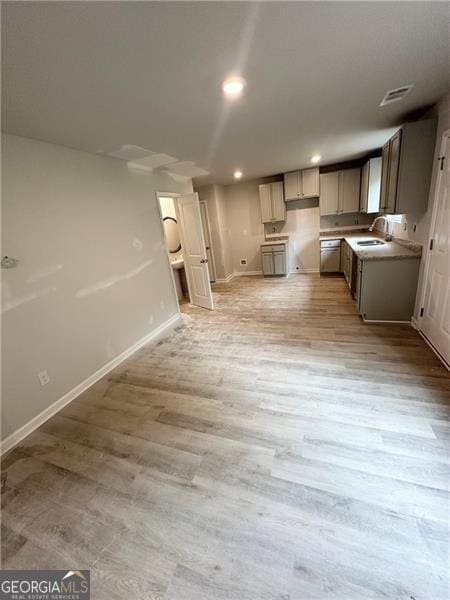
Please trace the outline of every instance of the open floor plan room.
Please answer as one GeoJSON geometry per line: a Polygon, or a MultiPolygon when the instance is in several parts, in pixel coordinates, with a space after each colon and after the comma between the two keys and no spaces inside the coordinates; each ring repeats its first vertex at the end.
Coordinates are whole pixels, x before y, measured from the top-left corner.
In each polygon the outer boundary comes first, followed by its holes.
{"type": "Polygon", "coordinates": [[[170,600],[227,599],[291,600],[333,598],[446,598],[448,581],[448,399],[450,376],[416,331],[405,325],[362,324],[342,278],[321,279],[316,275],[305,275],[271,282],[260,277],[240,278],[214,287],[215,312],[187,306],[183,311],[183,324],[156,346],[146,346],[39,428],[4,459],[3,568],[65,568],[69,563],[91,569],[92,592],[95,599],[158,598],[170,600]]]}
{"type": "Polygon", "coordinates": [[[1,486],[0,600],[450,600],[450,572],[450,47],[448,2],[242,1],[37,2],[1,1],[2,75],[1,197],[1,486]]]}

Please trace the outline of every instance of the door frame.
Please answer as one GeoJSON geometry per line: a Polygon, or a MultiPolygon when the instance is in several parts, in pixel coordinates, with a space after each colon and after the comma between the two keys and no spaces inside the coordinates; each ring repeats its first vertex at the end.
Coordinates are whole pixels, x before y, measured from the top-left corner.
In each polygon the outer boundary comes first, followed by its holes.
{"type": "MultiPolygon", "coordinates": [[[[425,259],[422,283],[419,296],[419,316],[412,321],[413,325],[417,329],[428,344],[449,370],[449,367],[432,343],[421,330],[421,326],[423,318],[420,314],[421,309],[424,304],[426,292],[426,286],[430,268],[431,258],[430,244],[434,236],[438,211],[438,202],[439,194],[445,171],[438,168],[435,188],[432,203],[432,214],[425,252],[425,259]]],[[[438,158],[443,156],[448,138],[450,138],[450,129],[446,129],[442,134],[440,148],[438,158]]],[[[450,156],[445,158],[450,161],[450,156]]]]}
{"type": "Polygon", "coordinates": [[[208,234],[211,253],[211,271],[210,276],[212,276],[212,280],[211,283],[214,283],[216,280],[216,275],[215,256],[211,233],[210,222],[208,208],[206,200],[199,200],[199,204],[204,207],[205,211],[206,219],[206,225],[208,234]]]}
{"type": "MultiPolygon", "coordinates": [[[[178,298],[178,294],[173,271],[170,259],[170,254],[165,240],[165,236],[163,224],[163,216],[162,216],[160,200],[161,197],[172,198],[174,201],[177,210],[177,205],[178,199],[182,194],[178,193],[162,192],[155,192],[162,236],[166,253],[168,265],[173,286],[174,293],[178,308],[179,313],[180,311],[180,302],[178,298]]],[[[185,268],[185,272],[188,285],[189,303],[191,303],[191,288],[189,280],[189,276],[185,268]]]]}

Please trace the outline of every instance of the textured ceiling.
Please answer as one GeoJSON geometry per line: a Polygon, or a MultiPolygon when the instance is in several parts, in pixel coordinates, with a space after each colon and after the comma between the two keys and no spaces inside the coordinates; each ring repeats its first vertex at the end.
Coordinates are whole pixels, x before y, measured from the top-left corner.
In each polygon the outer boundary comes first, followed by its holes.
{"type": "Polygon", "coordinates": [[[211,173],[198,181],[230,182],[235,168],[241,168],[245,177],[261,176],[307,166],[312,153],[322,154],[324,164],[358,157],[365,151],[380,146],[408,112],[436,102],[449,87],[449,2],[332,2],[256,3],[226,2],[8,2],[2,4],[3,129],[11,133],[44,140],[95,153],[100,150],[108,154],[124,145],[135,145],[170,156],[211,173]],[[234,72],[247,78],[244,97],[233,103],[225,102],[220,89],[221,80],[234,72]],[[414,82],[414,89],[403,101],[380,108],[379,104],[386,90],[414,82]]]}

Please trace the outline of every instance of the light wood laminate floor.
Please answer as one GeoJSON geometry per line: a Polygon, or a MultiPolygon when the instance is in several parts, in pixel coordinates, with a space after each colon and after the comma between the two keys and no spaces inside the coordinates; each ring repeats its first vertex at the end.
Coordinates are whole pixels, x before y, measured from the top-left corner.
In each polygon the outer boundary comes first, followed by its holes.
{"type": "Polygon", "coordinates": [[[3,568],[91,568],[92,600],[138,599],[153,600],[363,600],[372,599],[443,600],[448,598],[449,450],[449,375],[417,333],[407,325],[362,324],[342,278],[299,275],[277,281],[248,276],[214,288],[215,312],[183,306],[185,325],[157,345],[146,347],[61,411],[4,458],[3,568]]]}

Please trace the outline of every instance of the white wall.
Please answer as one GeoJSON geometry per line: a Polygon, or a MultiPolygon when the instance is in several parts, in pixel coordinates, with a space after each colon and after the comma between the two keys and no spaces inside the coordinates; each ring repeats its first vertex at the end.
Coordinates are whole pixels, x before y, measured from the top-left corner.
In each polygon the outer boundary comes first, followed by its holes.
{"type": "Polygon", "coordinates": [[[226,278],[233,274],[232,246],[231,237],[231,232],[229,226],[228,220],[227,201],[224,186],[214,185],[215,191],[217,211],[217,216],[219,225],[222,249],[224,272],[225,278],[226,278]]]}
{"type": "Polygon", "coordinates": [[[265,229],[267,234],[278,233],[289,236],[289,270],[291,273],[298,272],[317,272],[320,267],[320,251],[319,240],[320,218],[318,199],[303,199],[305,200],[291,201],[286,204],[287,211],[285,223],[266,224],[265,229]]]}
{"type": "Polygon", "coordinates": [[[259,199],[258,184],[264,181],[260,179],[224,186],[224,192],[229,230],[230,234],[232,267],[233,272],[250,272],[261,271],[260,245],[264,240],[264,226],[261,221],[261,216],[259,199]],[[248,263],[244,265],[239,264],[241,259],[245,259],[248,263]]]}
{"type": "Polygon", "coordinates": [[[2,439],[17,430],[89,376],[164,322],[178,311],[165,248],[155,192],[191,192],[193,184],[175,182],[167,174],[130,171],[124,162],[20,137],[5,135],[2,139],[2,190],[3,208],[2,253],[21,260],[16,268],[2,271],[2,393],[2,439]],[[38,381],[37,373],[46,368],[52,381],[43,388],[38,381]]]}
{"type": "Polygon", "coordinates": [[[199,199],[206,202],[209,216],[212,248],[214,259],[217,280],[223,280],[228,278],[233,273],[232,264],[230,238],[230,233],[228,227],[228,222],[226,206],[223,190],[223,186],[215,185],[206,185],[195,188],[199,195],[199,199]]]}
{"type": "Polygon", "coordinates": [[[353,227],[365,227],[370,226],[377,214],[353,213],[347,213],[349,214],[321,216],[320,219],[320,227],[321,231],[325,231],[331,229],[353,227]]]}
{"type": "Polygon", "coordinates": [[[286,222],[267,225],[262,225],[259,195],[259,184],[280,180],[279,176],[257,179],[231,185],[224,187],[232,250],[233,268],[234,272],[261,271],[260,245],[265,239],[265,233],[279,233],[290,236],[290,261],[289,268],[291,272],[310,272],[319,270],[319,231],[320,223],[318,199],[291,202],[287,203],[287,217],[286,222]],[[240,259],[247,259],[247,266],[240,265],[240,259]]]}
{"type": "MultiPolygon", "coordinates": [[[[160,196],[159,199],[161,214],[162,219],[169,217],[177,220],[177,216],[176,211],[175,202],[173,197],[168,197],[160,196]]],[[[183,248],[180,248],[179,252],[169,253],[170,261],[174,261],[179,260],[183,258],[183,248]]],[[[177,286],[177,282],[175,278],[175,282],[177,286]]],[[[167,248],[167,241],[165,240],[167,248]]]]}
{"type": "Polygon", "coordinates": [[[159,199],[161,210],[161,215],[163,219],[167,217],[171,217],[172,218],[177,219],[175,204],[173,197],[160,197],[159,199]]]}

